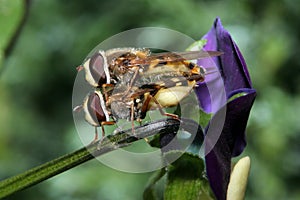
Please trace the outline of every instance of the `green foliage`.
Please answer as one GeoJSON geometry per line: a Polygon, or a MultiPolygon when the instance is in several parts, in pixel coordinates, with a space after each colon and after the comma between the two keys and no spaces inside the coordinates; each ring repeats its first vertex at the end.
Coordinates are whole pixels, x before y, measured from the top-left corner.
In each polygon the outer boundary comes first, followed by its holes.
{"type": "Polygon", "coordinates": [[[207,113],[203,112],[205,111],[199,110],[199,123],[203,128],[207,126],[210,120],[211,120],[212,114],[207,113]]]}
{"type": "Polygon", "coordinates": [[[4,54],[4,52],[9,44],[21,20],[23,12],[24,5],[23,4],[23,0],[13,0],[15,1],[7,0],[0,0],[0,27],[2,27],[0,33],[0,68],[2,65],[4,54]]]}
{"type": "Polygon", "coordinates": [[[165,187],[165,174],[167,173],[166,168],[162,168],[152,175],[149,180],[150,180],[147,187],[145,189],[143,195],[143,199],[146,200],[153,200],[162,199],[165,187]]]}
{"type": "MultiPolygon", "coordinates": [[[[180,158],[167,167],[160,170],[149,180],[151,180],[148,186],[144,192],[144,200],[155,200],[159,199],[174,200],[180,200],[184,199],[189,200],[193,200],[197,199],[202,200],[212,200],[214,199],[207,180],[204,176],[205,172],[204,165],[204,161],[196,155],[184,153],[180,158]]],[[[179,153],[182,154],[183,152],[170,151],[164,156],[173,156],[179,153]]]]}
{"type": "Polygon", "coordinates": [[[190,45],[186,50],[186,51],[201,50],[203,47],[207,42],[208,41],[204,39],[200,39],[202,40],[199,40],[190,45]]]}
{"type": "Polygon", "coordinates": [[[204,169],[204,161],[197,156],[190,154],[184,153],[180,158],[170,165],[167,176],[167,183],[165,191],[164,199],[169,200],[183,200],[181,199],[192,200],[200,199],[203,200],[212,200],[210,189],[208,182],[203,176],[205,174],[204,169]]]}

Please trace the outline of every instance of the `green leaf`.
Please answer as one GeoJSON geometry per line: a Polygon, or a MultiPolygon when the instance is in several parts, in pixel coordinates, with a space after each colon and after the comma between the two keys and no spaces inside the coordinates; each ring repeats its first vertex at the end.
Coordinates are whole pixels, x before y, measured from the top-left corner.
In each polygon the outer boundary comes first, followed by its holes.
{"type": "Polygon", "coordinates": [[[200,115],[199,123],[201,127],[206,127],[211,119],[212,118],[212,114],[211,113],[207,113],[202,110],[198,111],[200,112],[199,117],[200,115]]]}
{"type": "Polygon", "coordinates": [[[166,168],[161,168],[163,169],[159,170],[151,177],[149,182],[145,190],[144,189],[143,198],[145,200],[154,200],[161,199],[160,195],[161,196],[162,196],[158,190],[158,188],[163,188],[163,186],[161,187],[157,187],[158,185],[162,185],[158,183],[163,183],[163,178],[166,173],[166,168]]]}
{"type": "Polygon", "coordinates": [[[0,25],[1,29],[0,34],[0,68],[1,68],[3,60],[5,50],[9,44],[9,43],[17,28],[21,20],[23,15],[24,1],[22,0],[0,0],[0,25]]]}
{"type": "Polygon", "coordinates": [[[191,154],[185,153],[168,168],[167,181],[164,197],[165,200],[193,200],[197,199],[206,200],[211,200],[213,199],[207,179],[203,176],[204,172],[204,161],[197,156],[191,154]]]}
{"type": "Polygon", "coordinates": [[[206,39],[202,39],[197,41],[196,41],[189,46],[186,50],[188,51],[192,51],[201,50],[203,47],[207,42],[207,41],[206,39]]]}

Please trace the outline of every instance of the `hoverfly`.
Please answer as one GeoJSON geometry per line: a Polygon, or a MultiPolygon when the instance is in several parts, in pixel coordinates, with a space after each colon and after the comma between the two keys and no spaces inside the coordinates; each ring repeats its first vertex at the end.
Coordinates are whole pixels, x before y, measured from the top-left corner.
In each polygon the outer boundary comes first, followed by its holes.
{"type": "Polygon", "coordinates": [[[152,54],[150,50],[145,48],[129,48],[117,48],[104,51],[100,50],[96,52],[90,57],[86,59],[82,65],[77,68],[79,71],[83,69],[85,70],[85,80],[92,86],[98,88],[111,84],[115,84],[127,73],[136,73],[140,72],[154,74],[168,73],[173,74],[176,72],[180,75],[191,75],[191,73],[199,74],[199,73],[205,74],[203,68],[195,68],[195,64],[187,60],[198,59],[221,55],[223,53],[216,51],[199,51],[177,52],[168,52],[152,54]]]}
{"type": "Polygon", "coordinates": [[[85,113],[85,120],[95,127],[101,126],[102,130],[102,135],[104,135],[104,130],[103,126],[114,124],[117,119],[127,119],[132,121],[132,128],[134,120],[141,121],[145,116],[147,111],[153,108],[158,108],[163,115],[170,116],[176,119],[176,115],[164,112],[161,108],[175,106],[185,97],[186,97],[195,86],[198,81],[203,82],[205,78],[205,69],[188,60],[199,59],[214,56],[218,56],[223,53],[216,51],[207,51],[168,52],[152,54],[149,49],[127,48],[118,48],[105,51],[97,51],[89,58],[85,60],[82,66],[78,67],[79,70],[85,69],[85,78],[88,83],[97,89],[86,97],[82,106],[85,113]],[[111,116],[114,120],[109,120],[111,116]]]}

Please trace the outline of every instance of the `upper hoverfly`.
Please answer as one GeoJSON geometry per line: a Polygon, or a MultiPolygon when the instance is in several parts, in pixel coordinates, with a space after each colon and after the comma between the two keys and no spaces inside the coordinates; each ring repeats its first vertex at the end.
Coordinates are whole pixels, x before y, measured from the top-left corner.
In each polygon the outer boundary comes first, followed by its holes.
{"type": "Polygon", "coordinates": [[[223,53],[216,51],[199,51],[177,52],[151,53],[150,49],[126,48],[119,48],[95,52],[92,56],[84,61],[83,65],[77,69],[85,69],[85,78],[88,83],[96,89],[86,97],[82,106],[85,112],[85,119],[92,125],[96,127],[100,125],[104,136],[104,130],[103,126],[114,124],[117,119],[127,119],[132,121],[132,128],[134,120],[141,121],[145,116],[147,111],[156,107],[164,115],[176,118],[176,115],[164,112],[162,108],[174,106],[178,104],[183,98],[187,96],[196,85],[197,82],[204,82],[206,72],[205,69],[188,60],[206,58],[212,56],[218,56],[223,53]]]}

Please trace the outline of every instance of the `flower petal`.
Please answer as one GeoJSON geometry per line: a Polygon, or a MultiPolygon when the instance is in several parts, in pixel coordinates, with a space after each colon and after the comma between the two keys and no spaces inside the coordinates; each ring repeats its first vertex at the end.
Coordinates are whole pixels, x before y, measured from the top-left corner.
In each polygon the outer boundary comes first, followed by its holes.
{"type": "Polygon", "coordinates": [[[207,113],[216,113],[220,108],[226,104],[227,100],[224,83],[222,78],[220,74],[216,68],[216,73],[207,74],[205,82],[199,83],[195,89],[195,94],[196,92],[201,108],[207,113]]]}
{"type": "MultiPolygon", "coordinates": [[[[214,37],[216,38],[217,44],[216,50],[224,52],[224,54],[219,57],[220,61],[218,66],[221,73],[225,83],[227,93],[240,88],[251,88],[252,85],[246,64],[242,55],[241,54],[239,49],[234,41],[233,41],[231,36],[228,31],[224,29],[219,18],[217,18],[214,24],[214,27],[216,35],[214,37]]],[[[209,47],[205,47],[205,50],[210,50],[209,47]]],[[[211,38],[207,38],[208,41],[211,38]]]]}
{"type": "Polygon", "coordinates": [[[203,59],[198,60],[198,64],[202,66],[207,69],[209,73],[206,77],[205,82],[199,83],[199,87],[196,90],[200,104],[205,111],[214,113],[226,103],[226,100],[224,103],[224,89],[225,91],[225,95],[228,99],[229,94],[233,91],[242,88],[252,88],[252,84],[246,64],[242,55],[239,49],[231,37],[227,30],[224,29],[219,18],[217,18],[212,29],[202,38],[208,40],[203,50],[220,51],[224,52],[224,54],[220,56],[211,58],[203,59]],[[222,77],[223,82],[221,82],[220,77],[222,77]]]}
{"type": "Polygon", "coordinates": [[[205,160],[206,164],[207,174],[211,187],[215,194],[217,198],[221,200],[226,199],[226,193],[230,175],[231,165],[231,160],[232,156],[240,154],[244,148],[246,144],[245,137],[245,130],[251,108],[253,104],[254,100],[256,96],[256,91],[254,90],[245,89],[244,92],[248,94],[237,98],[231,101],[214,115],[207,130],[207,134],[205,140],[205,149],[206,153],[205,160]],[[226,110],[226,114],[225,119],[224,126],[220,135],[216,143],[215,140],[215,135],[218,130],[223,119],[222,114],[225,108],[226,110]]]}

